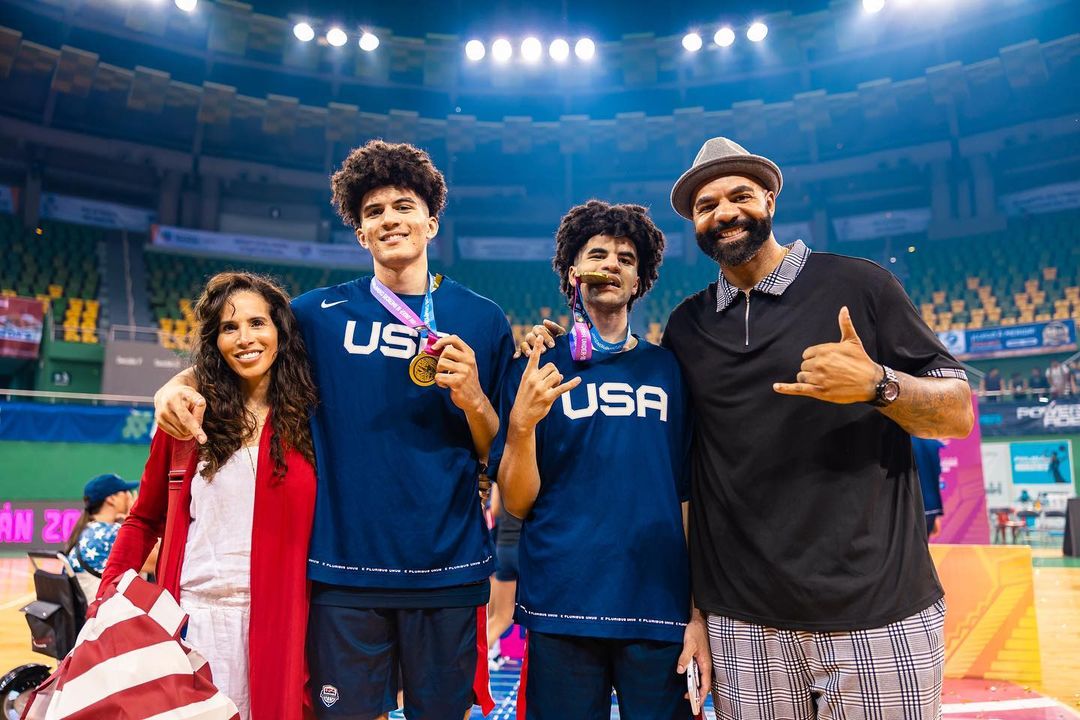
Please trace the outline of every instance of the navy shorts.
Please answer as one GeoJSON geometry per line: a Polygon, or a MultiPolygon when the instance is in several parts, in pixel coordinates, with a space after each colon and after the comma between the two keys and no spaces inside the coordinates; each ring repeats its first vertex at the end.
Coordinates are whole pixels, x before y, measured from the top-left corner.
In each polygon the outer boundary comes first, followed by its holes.
{"type": "Polygon", "coordinates": [[[524,720],[608,720],[611,715],[611,692],[616,691],[620,717],[624,720],[687,720],[691,714],[689,702],[683,697],[686,691],[685,676],[676,672],[682,644],[662,641],[607,639],[558,635],[528,631],[525,663],[523,667],[517,718],[524,720]]]}
{"type": "Polygon", "coordinates": [[[516,581],[519,576],[518,551],[518,545],[500,545],[496,544],[495,548],[496,554],[495,573],[495,579],[504,582],[516,581]]]}
{"type": "Polygon", "coordinates": [[[396,697],[399,689],[404,690],[404,711],[409,720],[432,720],[461,719],[474,703],[479,653],[477,645],[478,608],[399,609],[359,608],[311,604],[307,648],[313,704],[317,718],[367,720],[398,708],[396,697]]]}

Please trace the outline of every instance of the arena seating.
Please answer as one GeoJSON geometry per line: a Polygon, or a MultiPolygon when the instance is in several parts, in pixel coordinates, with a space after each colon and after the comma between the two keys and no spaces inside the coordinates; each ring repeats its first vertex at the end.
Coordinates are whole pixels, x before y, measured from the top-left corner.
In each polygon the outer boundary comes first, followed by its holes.
{"type": "Polygon", "coordinates": [[[926,321],[934,330],[965,329],[1072,318],[1080,320],[1080,245],[1077,241],[1076,228],[1080,213],[1070,212],[1015,219],[1004,232],[946,241],[918,243],[915,252],[907,255],[908,267],[907,290],[926,321]]]}
{"type": "Polygon", "coordinates": [[[294,296],[316,287],[341,283],[356,276],[354,271],[301,266],[289,266],[258,262],[177,255],[147,251],[145,255],[148,296],[152,313],[161,331],[161,344],[168,348],[185,350],[190,347],[190,337],[194,322],[192,307],[208,278],[216,273],[228,270],[244,270],[271,276],[294,296]]]}
{"type": "MultiPolygon", "coordinates": [[[[937,242],[914,236],[894,241],[901,254],[909,244],[917,250],[903,255],[907,264],[905,286],[929,326],[937,331],[1080,317],[1080,246],[1073,230],[1080,221],[1080,213],[1068,212],[1017,220],[1000,233],[937,242]]],[[[208,276],[226,269],[242,268],[275,276],[294,295],[316,287],[347,281],[358,273],[352,271],[184,256],[147,251],[146,256],[149,299],[166,346],[186,349],[192,324],[191,305],[208,276]]],[[[458,262],[444,271],[450,276],[498,303],[504,309],[519,340],[536,321],[548,317],[566,325],[568,312],[550,264],[541,262],[458,262]]],[[[679,302],[716,279],[715,264],[700,257],[693,265],[678,259],[665,262],[653,291],[634,308],[635,327],[643,320],[650,340],[658,341],[668,315],[679,302]]],[[[840,246],[835,251],[876,257],[861,246],[840,246]]]]}
{"type": "Polygon", "coordinates": [[[102,238],[102,231],[89,227],[46,221],[37,229],[24,229],[16,216],[0,215],[0,254],[4,259],[0,271],[0,294],[36,297],[51,307],[56,327],[62,328],[61,338],[66,342],[99,343],[98,331],[100,320],[99,280],[97,245],[102,238]]]}

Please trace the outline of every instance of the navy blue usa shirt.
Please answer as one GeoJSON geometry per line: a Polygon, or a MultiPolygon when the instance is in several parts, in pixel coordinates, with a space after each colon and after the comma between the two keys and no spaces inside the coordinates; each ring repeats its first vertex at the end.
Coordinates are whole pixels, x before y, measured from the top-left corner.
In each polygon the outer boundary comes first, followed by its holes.
{"type": "MultiPolygon", "coordinates": [[[[318,488],[309,555],[309,578],[319,583],[365,589],[422,590],[484,582],[493,571],[493,549],[478,496],[478,460],[464,413],[452,403],[449,390],[437,386],[419,387],[408,375],[409,362],[417,353],[418,333],[401,323],[370,294],[370,276],[309,292],[293,300],[320,397],[311,425],[317,464],[318,488]]],[[[443,279],[431,296],[439,332],[459,335],[474,351],[482,390],[496,404],[514,349],[508,321],[499,306],[450,279],[443,279]]],[[[402,299],[419,315],[424,296],[403,295],[402,299]]]]}
{"type": "MultiPolygon", "coordinates": [[[[688,562],[680,503],[688,499],[687,460],[691,432],[681,372],[673,353],[640,340],[632,350],[615,354],[596,354],[584,364],[573,361],[565,335],[541,358],[541,366],[552,361],[566,380],[580,375],[581,385],[557,399],[536,430],[540,492],[522,528],[519,550],[519,576],[515,620],[533,631],[580,636],[681,642],[690,604],[688,562]]],[[[505,425],[527,360],[522,357],[514,366],[506,384],[503,408],[505,425]]]]}

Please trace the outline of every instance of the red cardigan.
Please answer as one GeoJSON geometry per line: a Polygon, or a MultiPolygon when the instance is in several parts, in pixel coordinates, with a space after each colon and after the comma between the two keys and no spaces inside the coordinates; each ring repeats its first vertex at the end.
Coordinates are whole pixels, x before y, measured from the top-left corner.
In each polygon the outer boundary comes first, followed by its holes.
{"type": "MultiPolygon", "coordinates": [[[[249,622],[249,676],[251,717],[255,720],[296,720],[310,716],[310,700],[306,690],[307,673],[305,647],[309,591],[306,570],[316,488],[315,471],[299,452],[289,449],[286,454],[288,470],[283,481],[273,481],[270,451],[270,425],[268,421],[260,439],[254,506],[251,557],[251,604],[249,622]]],[[[99,596],[128,569],[140,569],[159,538],[163,540],[157,564],[157,582],[179,601],[180,579],[190,522],[191,485],[199,457],[195,441],[178,441],[160,430],[155,433],[141,483],[139,496],[118,534],[102,578],[99,596]]]]}

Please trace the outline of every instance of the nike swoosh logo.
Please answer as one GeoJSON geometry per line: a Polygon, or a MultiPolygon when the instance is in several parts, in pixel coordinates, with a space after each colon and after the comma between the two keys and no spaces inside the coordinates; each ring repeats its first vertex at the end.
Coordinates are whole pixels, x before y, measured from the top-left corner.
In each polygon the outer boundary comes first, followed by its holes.
{"type": "Polygon", "coordinates": [[[347,302],[347,300],[342,300],[328,303],[328,302],[324,300],[321,302],[321,306],[323,309],[332,307],[339,304],[347,302]]]}

